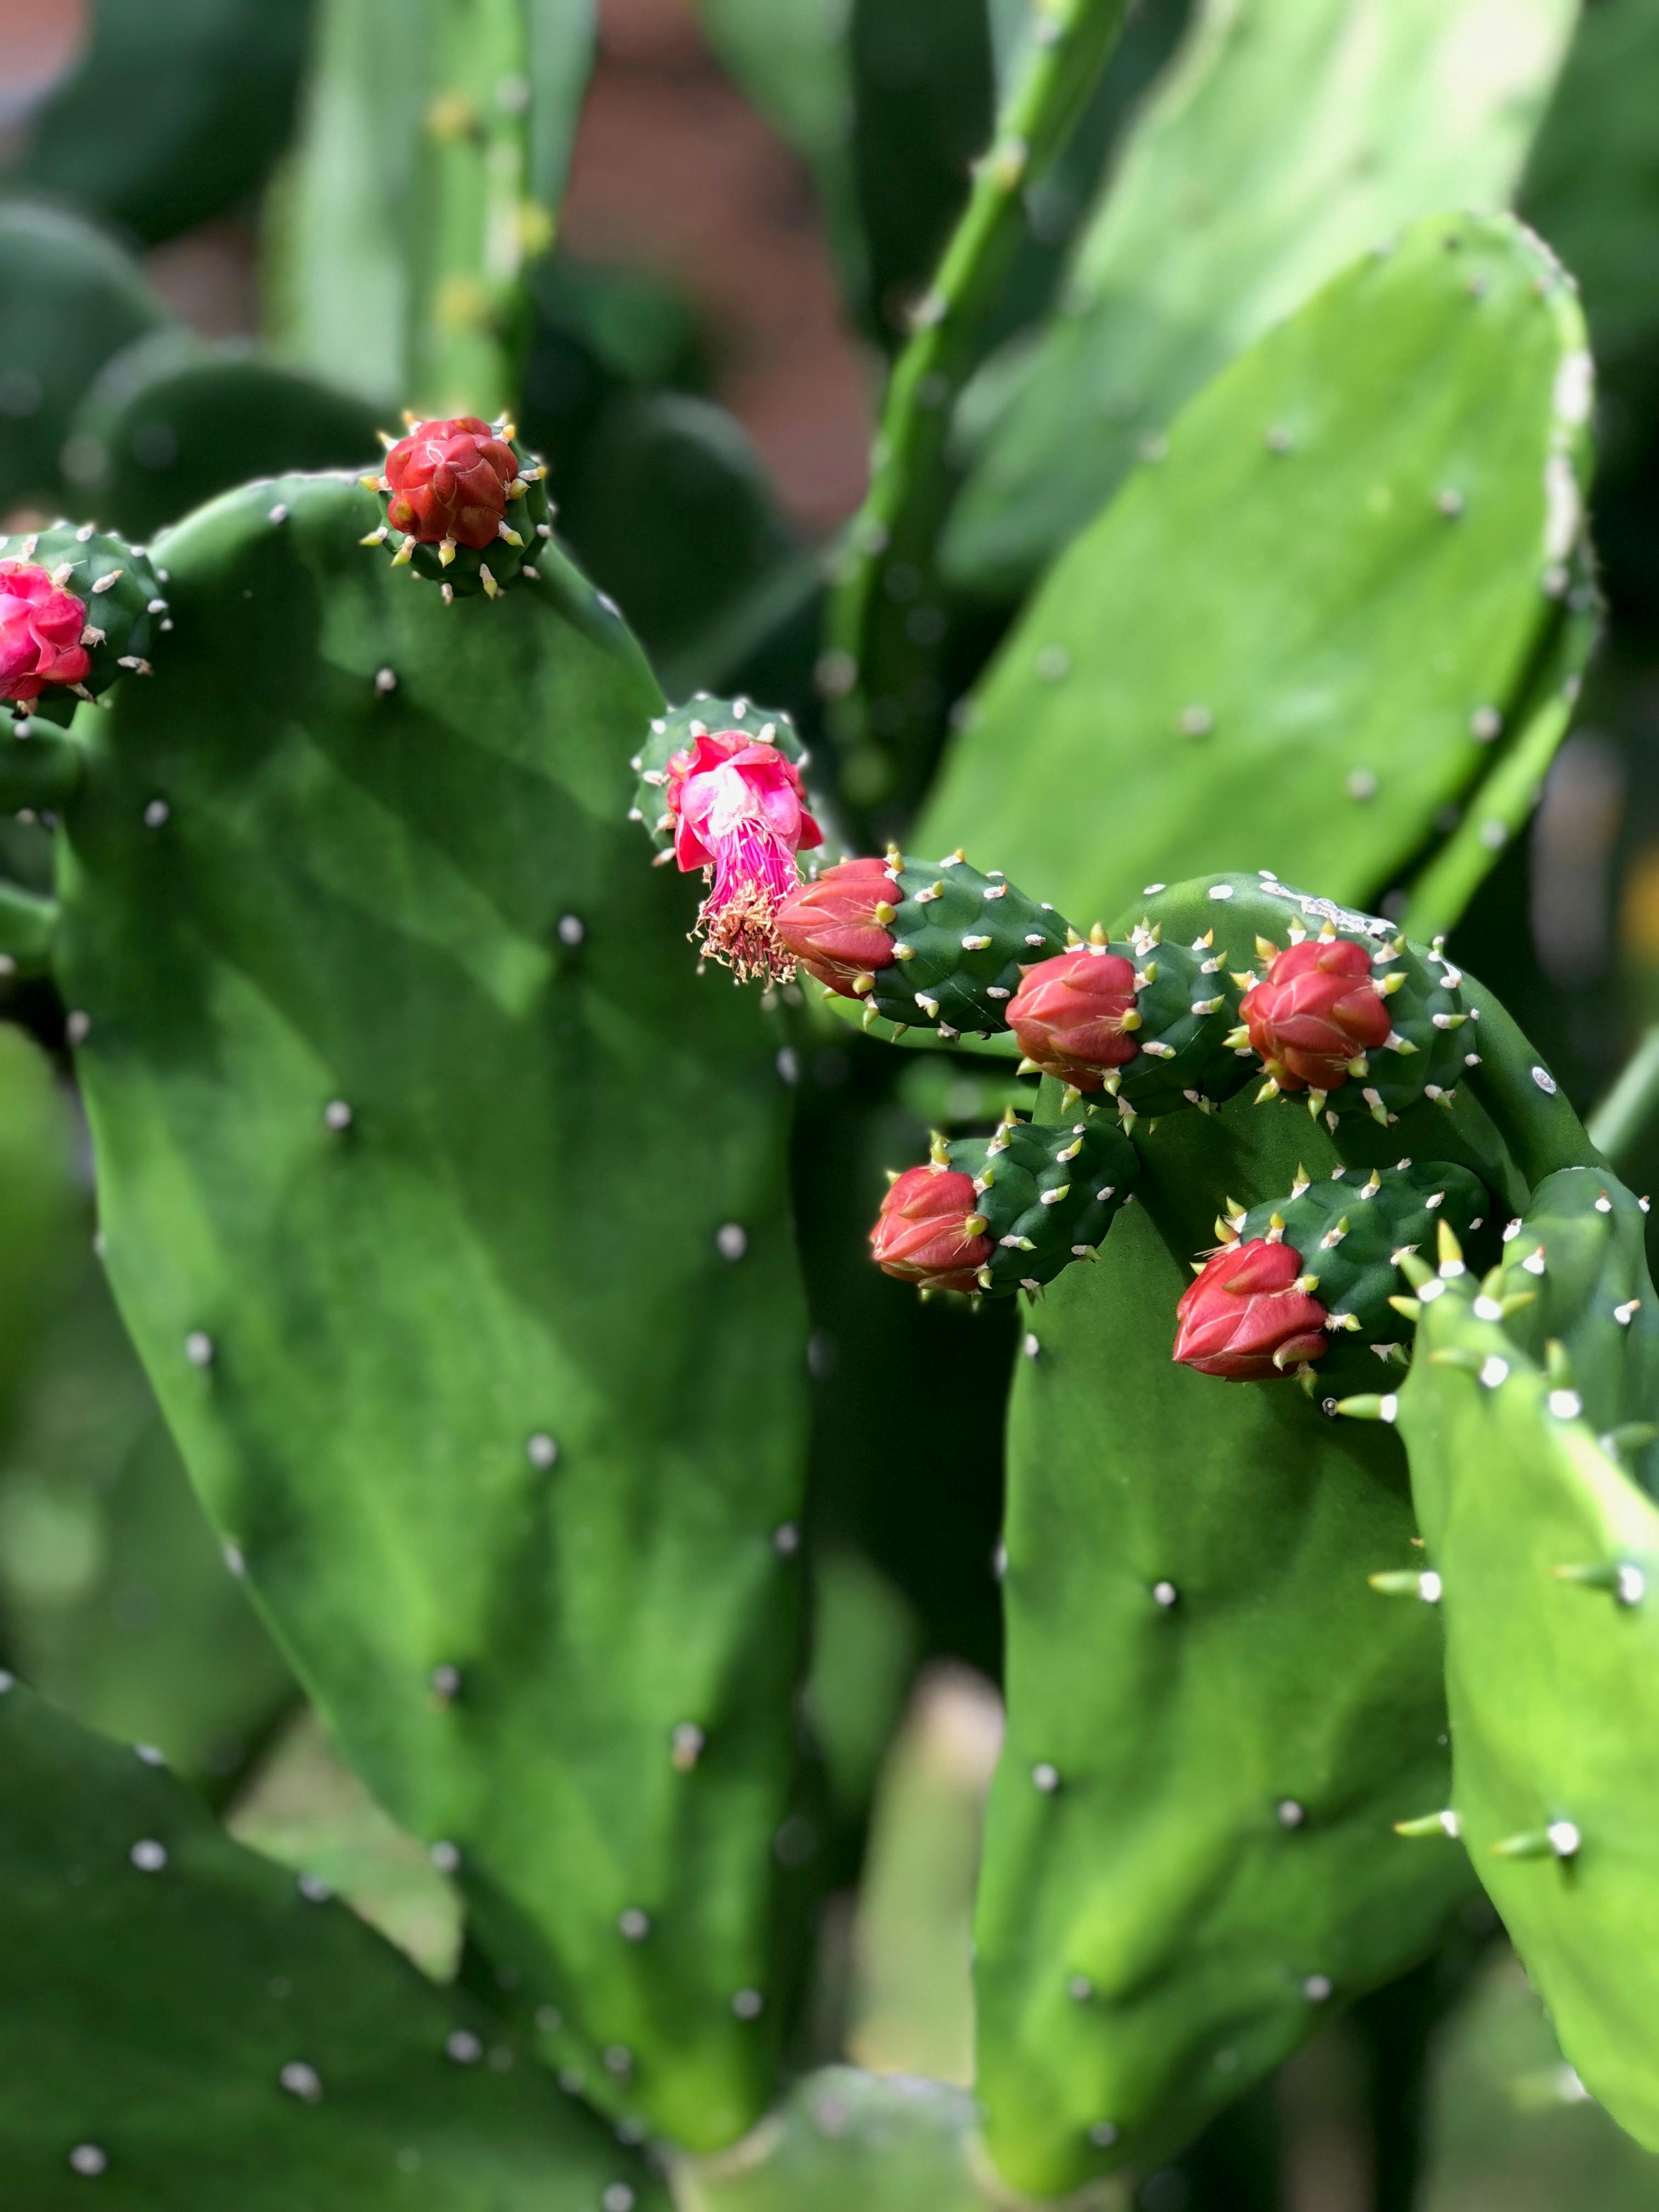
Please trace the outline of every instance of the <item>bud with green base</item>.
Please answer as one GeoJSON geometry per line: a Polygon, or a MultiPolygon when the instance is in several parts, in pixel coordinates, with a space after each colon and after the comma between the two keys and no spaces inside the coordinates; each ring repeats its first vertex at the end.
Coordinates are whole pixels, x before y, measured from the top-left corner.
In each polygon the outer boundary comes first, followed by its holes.
{"type": "MultiPolygon", "coordinates": [[[[957,1280],[943,1281],[944,1268],[936,1268],[931,1287],[969,1288],[967,1253],[972,1251],[972,1288],[992,1296],[1038,1291],[1075,1261],[1091,1259],[1129,1195],[1139,1170],[1139,1155],[1113,1121],[1096,1112],[1055,1128],[1018,1120],[1012,1111],[989,1139],[933,1139],[931,1169],[954,1193],[969,1178],[974,1211],[960,1218],[951,1204],[951,1261],[957,1280]]],[[[896,1215],[915,1218],[919,1200],[912,1185],[925,1170],[896,1179],[872,1241],[878,1265],[905,1279],[920,1280],[913,1265],[891,1265],[895,1257],[913,1261],[915,1253],[896,1249],[896,1215]]]]}
{"type": "Polygon", "coordinates": [[[1215,1226],[1224,1250],[1260,1240],[1294,1251],[1301,1262],[1300,1289],[1324,1309],[1323,1329],[1333,1338],[1370,1346],[1385,1360],[1406,1363],[1415,1318],[1412,1301],[1399,1297],[1401,1271],[1413,1255],[1434,1249],[1441,1227],[1460,1238],[1476,1233],[1492,1212],[1486,1188],[1473,1173],[1455,1164],[1402,1160],[1393,1169],[1344,1168],[1328,1180],[1311,1181],[1300,1173],[1289,1195],[1249,1209],[1230,1205],[1215,1226]]]}
{"type": "Polygon", "coordinates": [[[143,551],[90,526],[58,525],[46,530],[0,538],[0,592],[22,607],[33,601],[55,624],[78,606],[81,618],[63,631],[59,648],[44,661],[38,653],[3,695],[14,711],[66,727],[81,702],[100,697],[125,675],[147,676],[163,634],[172,627],[161,577],[143,551]]]}
{"type": "Polygon", "coordinates": [[[1465,1026],[1474,1016],[1461,998],[1462,977],[1439,941],[1425,955],[1400,933],[1382,942],[1341,930],[1328,919],[1316,935],[1292,921],[1286,947],[1258,935],[1255,946],[1260,969],[1232,979],[1244,990],[1240,1022],[1226,1042],[1247,1062],[1258,1061],[1265,1078],[1256,1096],[1264,1102],[1284,1093],[1304,1096],[1314,1116],[1365,1114],[1385,1127],[1422,1098],[1450,1108],[1464,1069],[1480,1061],[1465,1026]]]}
{"type": "Polygon", "coordinates": [[[541,461],[518,443],[514,424],[469,416],[433,421],[409,418],[404,437],[386,440],[385,468],[362,479],[383,501],[386,520],[362,541],[367,546],[394,543],[393,566],[413,566],[416,574],[441,583],[445,601],[481,594],[493,599],[519,580],[535,580],[534,558],[542,543],[552,537],[552,519],[541,461]]]}
{"type": "Polygon", "coordinates": [[[1210,933],[1188,946],[1164,941],[1161,928],[1144,921],[1127,940],[1114,943],[1097,924],[1085,945],[1029,969],[1009,1009],[1009,1020],[1031,1067],[1066,1082],[1075,1092],[1104,1091],[1128,1121],[1139,1114],[1157,1117],[1188,1104],[1210,1112],[1246,1082],[1249,1072],[1228,1047],[1228,1036],[1237,1011],[1237,991],[1210,933]]]}

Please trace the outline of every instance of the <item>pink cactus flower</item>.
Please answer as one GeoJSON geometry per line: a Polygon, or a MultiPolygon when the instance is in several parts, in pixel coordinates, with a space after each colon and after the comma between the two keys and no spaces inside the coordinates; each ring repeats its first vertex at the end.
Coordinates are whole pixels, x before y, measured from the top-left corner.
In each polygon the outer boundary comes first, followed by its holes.
{"type": "Polygon", "coordinates": [[[732,731],[702,733],[669,762],[665,798],[675,830],[675,855],[682,872],[701,868],[712,875],[711,887],[700,912],[698,928],[708,956],[731,968],[738,980],[790,981],[796,963],[777,933],[777,909],[799,886],[796,852],[822,844],[822,832],[805,807],[799,771],[772,744],[732,731]]]}
{"type": "Polygon", "coordinates": [[[33,702],[52,685],[80,685],[90,671],[90,656],[81,641],[88,620],[86,605],[81,599],[56,585],[45,568],[20,561],[0,562],[0,698],[21,704],[33,702]]]}

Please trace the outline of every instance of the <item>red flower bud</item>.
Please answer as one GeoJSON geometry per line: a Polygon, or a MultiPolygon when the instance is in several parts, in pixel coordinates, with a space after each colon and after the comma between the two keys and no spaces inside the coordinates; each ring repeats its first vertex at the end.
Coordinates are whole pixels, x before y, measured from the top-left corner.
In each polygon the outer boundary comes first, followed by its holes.
{"type": "Polygon", "coordinates": [[[1131,1032],[1139,1025],[1135,1012],[1135,969],[1129,958],[1085,947],[1044,960],[1027,969],[1008,1009],[1009,1023],[1025,1055],[1048,1074],[1060,1078],[1083,1092],[1102,1089],[1104,1073],[1133,1060],[1139,1048],[1131,1032]]]}
{"type": "Polygon", "coordinates": [[[21,704],[34,701],[50,686],[81,684],[91,668],[90,656],[81,642],[88,619],[85,602],[54,584],[44,568],[18,561],[0,562],[0,699],[21,704]]]}
{"type": "Polygon", "coordinates": [[[1369,957],[1362,945],[1343,939],[1309,939],[1275,956],[1266,976],[1245,994],[1240,1009],[1253,1047],[1283,1091],[1334,1090],[1347,1081],[1352,1059],[1383,1046],[1393,1027],[1384,1000],[1376,993],[1369,957]]]}
{"type": "Polygon", "coordinates": [[[796,890],[777,910],[776,931],[785,948],[806,971],[840,996],[856,996],[852,986],[858,976],[882,969],[894,963],[894,941],[890,927],[899,894],[885,860],[861,857],[836,865],[796,890]]]}
{"type": "Polygon", "coordinates": [[[392,490],[386,515],[392,527],[423,544],[449,540],[479,551],[496,543],[506,514],[508,486],[519,477],[519,465],[509,445],[489,425],[476,416],[418,423],[386,456],[385,477],[392,490]]]}
{"type": "Polygon", "coordinates": [[[928,1289],[975,1291],[977,1272],[990,1258],[994,1246],[976,1211],[978,1198],[971,1176],[935,1164],[915,1168],[896,1177],[887,1194],[870,1239],[875,1261],[890,1275],[928,1289]]]}
{"type": "Polygon", "coordinates": [[[1326,1348],[1326,1307],[1297,1285],[1304,1270],[1298,1253],[1285,1243],[1260,1238],[1226,1248],[1212,1257],[1180,1300],[1173,1359],[1201,1372],[1235,1381],[1261,1381],[1318,1358],[1326,1348]]]}

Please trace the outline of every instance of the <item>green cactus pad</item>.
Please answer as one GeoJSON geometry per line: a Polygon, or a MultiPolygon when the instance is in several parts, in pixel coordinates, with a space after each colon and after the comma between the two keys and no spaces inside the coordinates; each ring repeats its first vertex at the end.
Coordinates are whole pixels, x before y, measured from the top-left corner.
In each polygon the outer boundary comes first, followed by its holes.
{"type": "Polygon", "coordinates": [[[1016,597],[1096,515],[1170,427],[1183,403],[1352,258],[1441,209],[1500,207],[1508,201],[1575,22],[1571,0],[1512,0],[1504,41],[1485,52],[1480,72],[1464,65],[1480,21],[1447,0],[1394,0],[1364,39],[1356,37],[1346,0],[1252,0],[1247,13],[1223,0],[1202,0],[1184,47],[1140,108],[1073,256],[1062,313],[993,360],[963,400],[975,459],[945,542],[953,575],[978,592],[1016,597]]]}
{"type": "Polygon", "coordinates": [[[85,507],[124,535],[143,538],[234,485],[284,472],[358,468],[376,449],[374,411],[356,397],[262,358],[245,346],[206,347],[191,335],[169,331],[153,334],[112,357],[94,381],[77,410],[70,433],[76,489],[85,507]]]}
{"type": "Polygon", "coordinates": [[[1648,1201],[1636,1197],[1607,1170],[1577,1166],[1561,1170],[1542,1181],[1526,1209],[1504,1231],[1505,1297],[1525,1296],[1528,1302],[1505,1316],[1507,1332],[1536,1364],[1544,1364],[1551,1342],[1562,1346],[1593,1431],[1650,1494],[1659,1494],[1659,1438],[1643,1432],[1659,1418],[1659,1307],[1646,1255],[1648,1201]]]}
{"type": "Polygon", "coordinates": [[[1077,1260],[1091,1255],[1105,1238],[1117,1213],[1127,1202],[1140,1169],[1135,1149],[1111,1120],[1097,1113],[1050,1128],[1017,1119],[1011,1114],[989,1139],[960,1139],[947,1147],[950,1167],[974,1176],[979,1211],[996,1249],[980,1276],[981,1288],[990,1294],[1038,1290],[1077,1260]]]}
{"type": "MultiPolygon", "coordinates": [[[[1331,2005],[1388,1979],[1427,1954],[1472,1881],[1460,1852],[1402,1856],[1389,1824],[1443,1798],[1449,1772],[1437,1621],[1428,1606],[1381,1606],[1364,1575],[1415,1559],[1403,1455],[1392,1430],[1333,1420],[1298,1389],[1218,1384],[1171,1362],[1176,1302],[1191,1276],[1177,1257],[1206,1243],[1223,1188],[1252,1206],[1292,1185],[1298,1160],[1322,1177],[1344,1163],[1326,1126],[1244,1097],[1209,1115],[1180,1112],[1136,1134],[1143,1175],[1097,1265],[1066,1272],[1030,1319],[1011,1406],[1006,1533],[1007,1743],[993,1795],[977,1919],[978,2088],[997,2165],[1011,2185],[1036,2196],[1072,2190],[1115,2166],[1158,2163],[1318,2028],[1331,2005]]],[[[1374,1389],[1380,1370],[1369,1352],[1336,1343],[1321,1365],[1374,1389]]],[[[1382,1139],[1372,1123],[1343,1123],[1338,1135],[1382,1139]]]]}
{"type": "Polygon", "coordinates": [[[160,541],[179,621],[154,683],[123,687],[87,732],[88,775],[60,818],[58,969],[94,1139],[106,1263],[124,1316],[222,1540],[344,1753],[403,1826],[455,1858],[482,1945],[565,2014],[588,2055],[568,2062],[617,2114],[709,2148],[741,2135],[768,2102],[789,1991],[773,1960],[775,1832],[792,1809],[805,1327],[784,1202],[787,1094],[759,1005],[676,958],[695,905],[690,885],[647,866],[626,822],[629,754],[661,700],[624,628],[551,546],[539,582],[497,605],[457,606],[359,550],[374,500],[343,480],[289,478],[227,496],[160,541]]]}
{"type": "Polygon", "coordinates": [[[933,1028],[946,1036],[964,1031],[985,1034],[1007,1029],[1007,1003],[1018,986],[1023,969],[1067,949],[1068,925],[1050,906],[1035,903],[997,872],[982,875],[957,853],[934,864],[904,857],[896,869],[900,892],[891,927],[896,956],[891,965],[876,973],[865,1006],[889,1021],[933,1028]]]}
{"type": "Polygon", "coordinates": [[[1470,1171],[1452,1164],[1401,1161],[1390,1170],[1345,1168],[1311,1183],[1299,1178],[1288,1196],[1239,1211],[1219,1224],[1243,1243],[1259,1238],[1282,1241],[1300,1255],[1307,1275],[1317,1278],[1312,1293],[1328,1308],[1329,1327],[1404,1362],[1411,1328],[1389,1301],[1405,1288],[1400,1272],[1401,1257],[1407,1252],[1434,1253],[1441,1224],[1462,1239],[1490,1223],[1492,1203],[1483,1184],[1470,1171]]]}
{"type": "Polygon", "coordinates": [[[1569,2063],[1616,2120],[1651,2150],[1659,2147],[1659,1787],[1651,1747],[1659,1732],[1659,1512],[1596,1440],[1570,1365],[1535,1365],[1502,1323],[1480,1316],[1496,1286],[1465,1276],[1442,1281],[1420,1323],[1416,1356],[1397,1407],[1430,1564],[1442,1583],[1455,1762],[1450,1796],[1423,1799],[1419,1814],[1446,1807],[1547,2007],[1569,2063]]]}
{"type": "Polygon", "coordinates": [[[915,835],[921,850],[943,851],[994,822],[1002,864],[1072,914],[1112,915],[1152,878],[1263,864],[1349,902],[1376,898],[1431,847],[1447,808],[1480,809],[1482,780],[1503,763],[1534,673],[1564,623],[1583,518],[1592,380],[1583,319],[1569,279],[1539,242],[1509,218],[1441,216],[1353,264],[1229,366],[1183,410],[1167,445],[1054,563],[977,690],[915,835]]]}
{"type": "Polygon", "coordinates": [[[629,763],[637,779],[629,819],[643,823],[665,866],[674,848],[673,825],[664,807],[663,796],[669,765],[675,755],[691,747],[700,735],[738,731],[752,741],[774,744],[785,759],[805,769],[810,757],[788,714],[762,708],[746,698],[720,699],[701,691],[681,707],[667,709],[652,719],[645,741],[629,763]]]}
{"type": "MultiPolygon", "coordinates": [[[[502,420],[494,428],[510,447],[519,466],[521,493],[508,499],[501,527],[517,539],[503,537],[486,550],[451,544],[447,554],[436,544],[422,544],[398,532],[386,520],[362,540],[367,544],[392,544],[394,566],[411,566],[416,577],[440,583],[446,602],[482,595],[492,599],[520,584],[538,582],[538,554],[552,535],[552,511],[546,491],[544,465],[513,434],[512,426],[502,420]]],[[[384,514],[392,503],[388,479],[380,474],[363,477],[366,487],[379,489],[384,514]]]]}
{"type": "Polygon", "coordinates": [[[222,1835],[195,1793],[133,1750],[80,1729],[7,1675],[0,1677],[0,1887],[4,1893],[8,1970],[0,1994],[0,2068],[28,2092],[0,2100],[0,2163],[16,2204],[53,2212],[94,2202],[115,2212],[291,2212],[295,2205],[349,2205],[368,2212],[596,2212],[599,2205],[666,2212],[666,2197],[643,2161],[556,2086],[486,2008],[433,1984],[337,1902],[222,1835]]]}
{"type": "Polygon", "coordinates": [[[165,576],[143,550],[91,526],[59,524],[51,529],[0,538],[0,560],[18,560],[38,565],[86,605],[88,627],[82,638],[90,653],[91,668],[77,692],[59,685],[28,704],[29,715],[65,726],[73,717],[77,696],[100,697],[125,674],[152,674],[149,656],[160,649],[165,631],[170,629],[165,576]]]}
{"type": "Polygon", "coordinates": [[[169,326],[168,311],[135,263],[112,240],[63,208],[11,200],[0,206],[0,391],[7,403],[0,411],[0,513],[30,500],[54,508],[70,495],[62,458],[76,406],[100,370],[112,356],[143,334],[169,326]]]}

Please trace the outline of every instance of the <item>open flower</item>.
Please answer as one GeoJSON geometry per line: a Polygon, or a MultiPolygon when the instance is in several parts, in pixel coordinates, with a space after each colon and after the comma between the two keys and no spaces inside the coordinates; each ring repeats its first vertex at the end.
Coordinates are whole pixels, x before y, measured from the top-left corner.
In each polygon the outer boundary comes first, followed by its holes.
{"type": "Polygon", "coordinates": [[[1264,1380],[1318,1359],[1328,1345],[1324,1331],[1327,1310],[1303,1287],[1303,1261],[1295,1249],[1283,1242],[1258,1237],[1215,1253],[1182,1296],[1177,1308],[1178,1324],[1172,1358],[1200,1372],[1236,1381],[1264,1380]]]}
{"type": "Polygon", "coordinates": [[[387,514],[392,526],[423,545],[450,542],[477,550],[488,550],[499,538],[506,513],[509,487],[519,477],[519,465],[511,447],[491,425],[475,416],[420,422],[386,455],[385,478],[391,492],[387,514]]]}
{"type": "Polygon", "coordinates": [[[1330,1091],[1343,1085],[1353,1071],[1352,1063],[1384,1045],[1391,1032],[1391,1016],[1374,980],[1370,959],[1363,946],[1348,940],[1311,938],[1276,955],[1265,977],[1244,995],[1240,1010],[1252,1046],[1281,1090],[1330,1091]]]}
{"type": "Polygon", "coordinates": [[[0,698],[21,704],[35,700],[51,685],[75,686],[83,682],[90,669],[90,656],[81,641],[88,620],[85,602],[56,585],[45,569],[30,562],[0,562],[0,698]]]}
{"type": "Polygon", "coordinates": [[[676,860],[683,872],[702,867],[713,878],[697,926],[708,955],[732,969],[739,980],[789,981],[794,972],[794,960],[777,933],[777,910],[800,884],[795,853],[823,843],[822,832],[806,809],[799,771],[776,747],[738,732],[703,732],[669,761],[665,799],[674,825],[676,860]]]}
{"type": "Polygon", "coordinates": [[[973,1291],[978,1288],[977,1273],[994,1250],[983,1217],[977,1212],[978,1195],[971,1176],[937,1164],[914,1168],[898,1176],[890,1187],[870,1238],[873,1257],[886,1273],[923,1288],[973,1291]]]}
{"type": "Polygon", "coordinates": [[[890,927],[901,893],[886,860],[862,857],[842,862],[793,891],[777,915],[777,930],[787,951],[817,980],[840,995],[853,997],[857,979],[890,966],[896,958],[890,927]]]}

